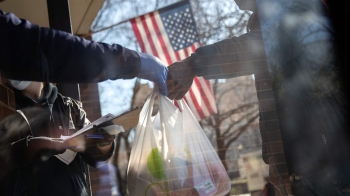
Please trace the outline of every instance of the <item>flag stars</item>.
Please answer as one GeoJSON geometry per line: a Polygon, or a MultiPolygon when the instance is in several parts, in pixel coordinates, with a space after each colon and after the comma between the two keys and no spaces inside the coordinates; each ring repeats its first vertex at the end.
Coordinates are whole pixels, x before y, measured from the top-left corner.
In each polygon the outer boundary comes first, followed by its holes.
{"type": "Polygon", "coordinates": [[[195,28],[195,24],[189,8],[187,7],[182,7],[182,9],[177,10],[173,12],[165,12],[161,14],[161,18],[164,25],[164,27],[169,39],[172,46],[175,51],[178,50],[188,47],[198,40],[197,35],[195,28]]]}

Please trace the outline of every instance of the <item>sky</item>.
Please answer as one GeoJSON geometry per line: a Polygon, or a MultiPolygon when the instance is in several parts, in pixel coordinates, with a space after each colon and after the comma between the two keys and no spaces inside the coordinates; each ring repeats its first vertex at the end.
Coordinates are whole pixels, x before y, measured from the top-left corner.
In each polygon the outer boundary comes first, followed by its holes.
{"type": "MultiPolygon", "coordinates": [[[[134,88],[135,78],[130,80],[117,80],[113,81],[109,80],[98,84],[99,88],[101,109],[102,116],[108,113],[117,114],[122,113],[130,108],[132,92],[133,86],[134,88]]],[[[131,1],[111,0],[110,9],[107,11],[103,12],[102,16],[103,22],[98,24],[96,19],[92,26],[96,28],[92,30],[97,30],[120,22],[155,10],[155,0],[151,1],[140,1],[142,5],[135,6],[134,3],[139,1],[131,1]],[[138,11],[137,7],[142,7],[142,9],[138,11]]],[[[111,44],[117,43],[127,48],[141,52],[140,51],[140,47],[133,42],[127,41],[131,39],[135,40],[130,23],[126,22],[110,30],[107,30],[99,33],[93,34],[93,40],[100,41],[111,44]],[[125,33],[125,28],[128,29],[125,33]]],[[[178,1],[175,0],[166,0],[162,1],[158,1],[159,3],[158,7],[161,8],[174,3],[178,1]]],[[[146,80],[141,80],[141,83],[147,83],[151,86],[154,86],[146,80]]],[[[225,6],[225,3],[231,0],[224,0],[219,3],[225,6]]],[[[223,31],[222,39],[228,37],[223,31]]],[[[227,9],[226,12],[231,12],[232,10],[227,9]]],[[[217,40],[211,40],[212,43],[217,40]]],[[[208,3],[214,3],[209,1],[208,3]]],[[[104,6],[107,6],[106,2],[104,6]]],[[[232,22],[231,20],[226,22],[232,22]]]]}

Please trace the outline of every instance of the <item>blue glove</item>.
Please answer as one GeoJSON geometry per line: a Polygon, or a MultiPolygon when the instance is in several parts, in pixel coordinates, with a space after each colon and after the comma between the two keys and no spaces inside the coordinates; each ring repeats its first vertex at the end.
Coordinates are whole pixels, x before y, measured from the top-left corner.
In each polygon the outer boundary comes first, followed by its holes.
{"type": "Polygon", "coordinates": [[[140,71],[137,77],[140,78],[149,80],[153,82],[157,85],[159,89],[161,94],[166,95],[168,94],[167,86],[166,83],[167,79],[168,69],[160,59],[151,55],[144,53],[139,53],[140,58],[141,62],[140,71]]]}

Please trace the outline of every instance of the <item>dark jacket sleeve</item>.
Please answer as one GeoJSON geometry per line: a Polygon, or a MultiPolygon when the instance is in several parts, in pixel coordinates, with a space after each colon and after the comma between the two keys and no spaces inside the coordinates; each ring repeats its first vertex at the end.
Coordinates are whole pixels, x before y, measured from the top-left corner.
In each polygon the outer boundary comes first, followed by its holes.
{"type": "Polygon", "coordinates": [[[227,78],[231,78],[250,74],[254,74],[256,70],[258,70],[262,60],[266,60],[263,41],[260,29],[242,35],[238,37],[234,37],[217,42],[216,43],[201,47],[196,50],[194,54],[191,55],[190,60],[192,61],[191,65],[194,66],[196,72],[198,76],[202,76],[207,79],[227,78]]]}
{"type": "MultiPolygon", "coordinates": [[[[96,167],[98,162],[105,161],[106,161],[111,157],[113,153],[115,148],[114,142],[111,148],[111,149],[107,154],[103,154],[101,153],[96,145],[88,146],[87,146],[85,151],[82,153],[80,153],[81,156],[86,163],[92,166],[96,167]]],[[[78,131],[79,130],[90,123],[90,122],[86,117],[86,113],[83,109],[82,107],[82,103],[78,101],[72,99],[72,102],[71,113],[76,125],[75,125],[78,131]]]]}
{"type": "Polygon", "coordinates": [[[127,79],[135,77],[139,73],[140,61],[138,53],[123,47],[117,44],[110,45],[86,40],[68,33],[48,28],[43,28],[31,23],[26,20],[20,19],[10,12],[6,14],[0,10],[0,70],[7,78],[22,80],[45,80],[47,77],[50,82],[72,82],[77,83],[102,81],[108,79],[127,79]]]}
{"type": "Polygon", "coordinates": [[[190,58],[191,64],[194,68],[198,76],[202,76],[207,79],[231,78],[245,75],[256,74],[262,69],[267,69],[267,57],[270,63],[277,63],[282,64],[288,61],[292,56],[294,51],[288,34],[284,30],[283,28],[275,23],[264,24],[261,29],[257,29],[244,34],[238,37],[234,37],[227,39],[205,46],[198,48],[190,58]],[[279,51],[277,56],[275,51],[279,51]],[[263,35],[264,30],[266,35],[263,35]]]}
{"type": "Polygon", "coordinates": [[[39,152],[43,152],[44,147],[39,143],[36,142],[34,145],[30,145],[31,143],[27,143],[25,138],[30,135],[39,136],[43,135],[42,130],[48,130],[50,125],[47,117],[50,115],[49,111],[36,107],[29,107],[22,110],[23,114],[28,118],[28,122],[30,122],[30,127],[27,122],[19,113],[15,113],[6,117],[0,121],[0,168],[2,168],[0,172],[0,179],[5,174],[13,169],[17,169],[24,166],[32,161],[36,156],[39,152]]]}

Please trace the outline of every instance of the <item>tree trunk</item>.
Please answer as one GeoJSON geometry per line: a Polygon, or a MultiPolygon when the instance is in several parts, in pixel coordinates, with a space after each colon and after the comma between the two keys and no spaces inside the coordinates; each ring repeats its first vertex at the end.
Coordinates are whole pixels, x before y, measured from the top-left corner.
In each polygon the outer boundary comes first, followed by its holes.
{"type": "Polygon", "coordinates": [[[216,136],[217,139],[216,139],[218,151],[218,155],[224,166],[226,170],[227,170],[226,155],[226,150],[224,148],[225,145],[224,140],[225,142],[224,138],[221,137],[220,127],[217,127],[215,128],[216,136]]]}

